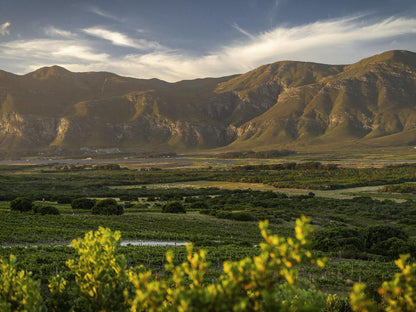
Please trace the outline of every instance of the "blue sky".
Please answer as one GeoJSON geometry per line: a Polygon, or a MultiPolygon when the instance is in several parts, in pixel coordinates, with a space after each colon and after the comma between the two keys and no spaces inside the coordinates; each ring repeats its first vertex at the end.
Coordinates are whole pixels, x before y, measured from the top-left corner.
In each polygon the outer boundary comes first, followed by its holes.
{"type": "Polygon", "coordinates": [[[57,64],[73,71],[110,71],[122,75],[140,78],[158,78],[169,81],[207,77],[216,77],[248,71],[264,64],[284,60],[310,61],[333,64],[351,63],[368,56],[392,49],[403,49],[416,51],[416,0],[209,0],[103,0],[99,1],[55,0],[0,0],[0,69],[20,74],[32,71],[40,67],[57,64]]]}

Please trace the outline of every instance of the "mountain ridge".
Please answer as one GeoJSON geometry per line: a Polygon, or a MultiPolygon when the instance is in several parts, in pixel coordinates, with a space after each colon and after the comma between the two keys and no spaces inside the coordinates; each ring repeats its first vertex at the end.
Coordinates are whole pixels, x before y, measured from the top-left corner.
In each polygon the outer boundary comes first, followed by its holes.
{"type": "Polygon", "coordinates": [[[34,154],[38,153],[79,154],[89,150],[104,149],[132,152],[155,151],[199,151],[212,149],[233,150],[280,148],[299,150],[318,149],[341,149],[351,145],[374,147],[399,145],[408,146],[416,144],[416,53],[402,50],[392,50],[370,57],[349,65],[331,65],[307,62],[283,61],[265,65],[243,74],[214,78],[206,78],[169,83],[158,79],[137,79],[106,72],[75,73],[59,66],[44,67],[24,75],[17,75],[0,70],[0,153],[5,155],[34,154]]]}

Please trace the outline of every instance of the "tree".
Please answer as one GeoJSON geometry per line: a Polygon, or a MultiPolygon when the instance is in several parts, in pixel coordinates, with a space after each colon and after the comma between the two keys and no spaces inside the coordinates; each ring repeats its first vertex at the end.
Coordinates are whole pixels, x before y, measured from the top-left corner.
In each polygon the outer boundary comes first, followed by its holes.
{"type": "Polygon", "coordinates": [[[96,202],[95,204],[92,208],[92,214],[109,215],[121,215],[125,212],[122,206],[117,204],[117,202],[113,199],[106,199],[96,202]]]}
{"type": "Polygon", "coordinates": [[[94,206],[96,201],[92,199],[84,198],[77,198],[72,201],[71,206],[73,209],[86,210],[90,210],[94,206]]]}
{"type": "Polygon", "coordinates": [[[181,202],[177,201],[172,201],[162,206],[162,212],[165,213],[186,213],[186,211],[184,207],[181,202]]]}
{"type": "Polygon", "coordinates": [[[23,197],[18,197],[16,198],[10,202],[10,208],[12,211],[16,211],[25,212],[32,210],[32,202],[30,199],[23,197]]]}
{"type": "MultiPolygon", "coordinates": [[[[364,238],[364,242],[365,246],[368,250],[370,252],[387,256],[392,245],[398,246],[398,244],[403,245],[407,242],[409,238],[407,234],[403,230],[387,225],[376,225],[374,226],[370,226],[365,229],[364,238]],[[396,240],[391,240],[392,238],[396,238],[396,240]]],[[[397,256],[399,252],[409,253],[408,246],[402,246],[401,248],[397,249],[395,254],[390,255],[394,258],[397,256]]]]}
{"type": "Polygon", "coordinates": [[[60,213],[58,209],[56,207],[47,205],[42,205],[44,206],[36,207],[36,211],[34,208],[34,212],[36,213],[40,213],[42,215],[59,215],[60,213]]]}
{"type": "Polygon", "coordinates": [[[64,204],[71,204],[71,203],[73,199],[71,196],[65,195],[57,195],[56,198],[57,203],[64,204]]]}

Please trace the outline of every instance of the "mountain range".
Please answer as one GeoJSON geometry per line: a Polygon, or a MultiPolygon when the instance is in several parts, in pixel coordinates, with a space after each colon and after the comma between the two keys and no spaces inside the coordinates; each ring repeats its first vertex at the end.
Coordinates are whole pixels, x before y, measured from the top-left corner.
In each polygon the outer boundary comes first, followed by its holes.
{"type": "Polygon", "coordinates": [[[209,150],[265,150],[269,149],[314,150],[339,150],[356,147],[416,146],[416,53],[396,50],[369,57],[351,65],[330,65],[304,62],[284,61],[262,66],[247,73],[218,78],[210,78],[182,81],[171,83],[156,79],[147,80],[124,77],[108,72],[75,73],[58,66],[44,67],[24,75],[17,75],[0,70],[0,152],[2,156],[40,154],[72,155],[105,152],[118,152],[133,153],[151,151],[191,152],[209,150]]]}

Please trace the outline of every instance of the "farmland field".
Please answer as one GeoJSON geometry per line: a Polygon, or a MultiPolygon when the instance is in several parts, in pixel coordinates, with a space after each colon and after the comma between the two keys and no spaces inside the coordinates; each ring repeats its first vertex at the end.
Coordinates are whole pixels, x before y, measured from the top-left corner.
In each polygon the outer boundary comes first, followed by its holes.
{"type": "Polygon", "coordinates": [[[129,266],[143,265],[156,271],[160,276],[164,276],[165,252],[172,247],[177,255],[175,260],[178,264],[186,259],[185,247],[179,243],[192,242],[197,250],[202,248],[208,251],[208,259],[212,265],[207,278],[214,280],[219,276],[224,261],[241,259],[259,253],[258,244],[262,240],[258,226],[259,221],[269,219],[271,231],[285,237],[292,236],[296,218],[302,215],[311,216],[315,233],[312,239],[312,247],[315,254],[328,257],[329,261],[323,270],[304,265],[300,271],[300,279],[312,283],[323,292],[347,295],[355,281],[371,281],[373,287],[392,276],[397,271],[392,261],[403,251],[416,257],[416,194],[403,192],[399,193],[383,191],[384,185],[406,185],[416,182],[416,164],[359,168],[312,162],[295,163],[291,162],[281,163],[268,160],[265,164],[220,165],[216,167],[159,168],[147,163],[137,168],[132,164],[105,163],[89,164],[71,163],[2,165],[0,176],[0,231],[1,256],[17,255],[19,267],[29,270],[46,285],[49,278],[58,273],[70,280],[74,278],[64,261],[74,256],[74,249],[68,246],[72,240],[100,226],[121,231],[122,239],[128,241],[149,241],[169,242],[175,246],[120,246],[120,252],[126,255],[129,266]],[[111,198],[124,210],[122,215],[97,215],[88,210],[74,208],[71,203],[76,198],[88,198],[96,201],[111,198]],[[18,197],[29,197],[36,209],[26,212],[10,211],[10,202],[18,197]],[[163,213],[164,207],[173,202],[183,207],[186,213],[163,213]],[[58,215],[34,213],[44,206],[54,207],[59,211],[58,215]],[[370,238],[382,232],[387,234],[379,239],[370,238]]]}

